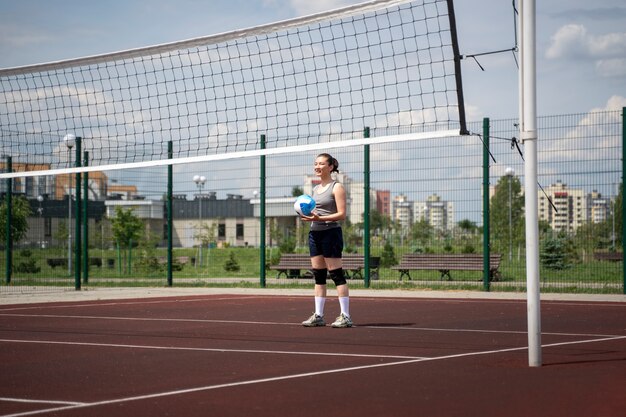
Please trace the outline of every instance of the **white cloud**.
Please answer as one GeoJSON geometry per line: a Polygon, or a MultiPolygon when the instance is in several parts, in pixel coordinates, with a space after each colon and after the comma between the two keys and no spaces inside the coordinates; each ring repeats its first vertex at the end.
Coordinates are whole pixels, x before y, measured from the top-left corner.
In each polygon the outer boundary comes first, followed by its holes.
{"type": "Polygon", "coordinates": [[[573,24],[569,24],[560,28],[551,38],[551,44],[546,53],[546,58],[553,59],[563,58],[567,59],[576,58],[618,58],[626,55],[626,32],[620,33],[613,33],[597,36],[589,33],[584,25],[573,24]]]}
{"type": "Polygon", "coordinates": [[[608,99],[606,106],[603,108],[595,108],[590,111],[592,112],[596,112],[609,111],[620,110],[624,107],[626,107],[626,98],[618,95],[614,95],[608,99]]]}
{"type": "Polygon", "coordinates": [[[19,25],[9,24],[0,25],[0,43],[8,48],[20,48],[32,45],[37,45],[56,40],[56,38],[48,34],[43,33],[36,28],[30,27],[20,27],[19,25]]]}
{"type": "Polygon", "coordinates": [[[346,0],[318,0],[314,1],[308,0],[289,0],[288,2],[291,8],[295,11],[296,15],[307,15],[324,11],[326,11],[346,6],[354,3],[354,1],[346,0]]]}
{"type": "Polygon", "coordinates": [[[593,60],[597,74],[602,77],[620,77],[626,75],[626,59],[622,58],[626,55],[626,32],[620,33],[611,33],[597,36],[589,33],[585,26],[577,24],[569,24],[562,27],[552,36],[550,45],[546,52],[546,58],[551,59],[574,59],[593,60]]]}
{"type": "Polygon", "coordinates": [[[600,76],[605,77],[622,77],[626,76],[626,58],[619,58],[615,59],[600,60],[596,61],[596,71],[600,76]]]}

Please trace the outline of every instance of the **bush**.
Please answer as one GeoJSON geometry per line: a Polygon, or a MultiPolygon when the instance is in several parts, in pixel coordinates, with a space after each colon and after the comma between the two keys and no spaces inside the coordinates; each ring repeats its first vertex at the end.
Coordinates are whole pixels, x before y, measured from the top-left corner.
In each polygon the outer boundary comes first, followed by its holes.
{"type": "Polygon", "coordinates": [[[240,266],[237,261],[235,257],[234,252],[230,251],[229,257],[227,261],[225,262],[224,267],[225,270],[231,272],[235,272],[240,270],[240,266]]]}
{"type": "Polygon", "coordinates": [[[15,271],[22,273],[39,273],[42,269],[36,263],[35,259],[32,258],[32,253],[29,249],[25,249],[20,252],[21,258],[15,266],[15,271]]]}
{"type": "Polygon", "coordinates": [[[540,253],[541,264],[548,269],[557,270],[561,270],[565,269],[569,266],[566,259],[566,245],[564,241],[557,237],[547,237],[542,243],[540,253]]]}
{"type": "Polygon", "coordinates": [[[469,244],[466,244],[462,249],[462,253],[465,254],[471,254],[475,253],[475,249],[473,245],[469,244]]]}
{"type": "Polygon", "coordinates": [[[380,265],[384,267],[388,267],[397,263],[393,247],[389,241],[386,241],[382,251],[381,256],[380,265]]]}

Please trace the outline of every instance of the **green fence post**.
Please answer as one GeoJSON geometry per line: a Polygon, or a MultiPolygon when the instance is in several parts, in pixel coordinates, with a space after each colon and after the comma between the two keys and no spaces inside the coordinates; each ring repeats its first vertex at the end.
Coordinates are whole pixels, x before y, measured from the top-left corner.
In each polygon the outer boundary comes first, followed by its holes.
{"type": "Polygon", "coordinates": [[[483,287],[485,291],[490,291],[490,233],[489,184],[490,179],[489,176],[489,136],[490,132],[489,127],[489,118],[484,118],[483,121],[483,200],[483,287]]]}
{"type": "MultiPolygon", "coordinates": [[[[168,180],[167,187],[167,285],[171,287],[173,284],[173,270],[172,266],[173,254],[173,235],[172,237],[173,229],[173,214],[172,210],[173,206],[173,166],[168,164],[167,175],[168,180]]],[[[173,143],[170,139],[168,142],[168,159],[173,159],[173,143]]]]}
{"type": "MultiPolygon", "coordinates": [[[[259,212],[260,220],[260,286],[265,289],[266,286],[266,251],[265,233],[266,229],[265,208],[266,184],[266,159],[265,155],[260,155],[260,190],[259,194],[260,200],[260,214],[259,212]]],[[[266,145],[266,137],[264,134],[260,136],[260,145],[261,149],[265,149],[266,145]]]]}
{"type": "MultiPolygon", "coordinates": [[[[364,284],[365,288],[370,288],[370,267],[369,263],[370,257],[370,193],[370,145],[364,145],[364,235],[363,239],[364,251],[364,284]]],[[[364,127],[364,138],[370,138],[370,127],[364,127]]]]}
{"type": "MultiPolygon", "coordinates": [[[[624,253],[624,240],[626,237],[626,222],[624,221],[626,218],[626,206],[624,203],[624,185],[626,178],[626,107],[622,107],[622,182],[621,186],[622,190],[622,214],[621,212],[622,220],[622,253],[624,253]]],[[[626,294],[626,269],[624,266],[624,261],[622,256],[623,284],[623,294],[626,294]]],[[[615,216],[615,213],[612,215],[615,216]]]]}
{"type": "MultiPolygon", "coordinates": [[[[83,252],[82,256],[83,262],[83,283],[88,285],[89,275],[89,265],[88,242],[88,197],[89,177],[87,172],[83,172],[83,195],[84,193],[83,202],[83,212],[82,216],[83,220],[83,237],[82,241],[83,247],[83,252]]],[[[89,152],[85,150],[84,157],[83,166],[88,167],[89,152]]]]}
{"type": "MultiPolygon", "coordinates": [[[[5,234],[5,255],[6,259],[5,280],[7,284],[11,283],[12,271],[12,230],[11,226],[12,220],[12,195],[13,183],[12,178],[6,178],[6,210],[7,210],[5,234]]],[[[7,155],[6,170],[7,174],[12,172],[12,157],[7,155]]]]}
{"type": "MultiPolygon", "coordinates": [[[[74,270],[75,290],[81,290],[81,250],[82,252],[81,240],[81,173],[77,172],[75,176],[76,181],[75,188],[76,197],[75,208],[75,244],[74,249],[75,259],[74,270]]],[[[76,152],[75,156],[76,160],[75,164],[76,168],[81,166],[82,149],[81,148],[81,137],[76,137],[76,152]]]]}

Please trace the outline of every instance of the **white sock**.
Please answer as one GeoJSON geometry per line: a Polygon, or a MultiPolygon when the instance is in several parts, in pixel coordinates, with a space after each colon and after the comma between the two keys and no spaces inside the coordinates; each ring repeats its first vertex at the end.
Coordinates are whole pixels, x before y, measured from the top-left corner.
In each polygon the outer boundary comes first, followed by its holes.
{"type": "Polygon", "coordinates": [[[325,302],[326,298],[324,297],[315,296],[315,314],[322,317],[324,316],[324,310],[325,302]]]}
{"type": "Polygon", "coordinates": [[[350,317],[349,308],[349,297],[338,297],[340,305],[341,313],[343,313],[345,316],[350,317]]]}

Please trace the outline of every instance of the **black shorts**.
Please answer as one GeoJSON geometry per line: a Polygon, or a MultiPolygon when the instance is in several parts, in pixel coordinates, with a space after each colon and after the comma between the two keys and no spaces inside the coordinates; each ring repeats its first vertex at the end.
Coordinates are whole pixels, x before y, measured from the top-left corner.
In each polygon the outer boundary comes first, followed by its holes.
{"type": "Polygon", "coordinates": [[[326,258],[342,258],[343,242],[342,230],[341,227],[336,227],[330,229],[318,231],[309,231],[309,242],[310,256],[312,257],[321,255],[326,258]]]}

